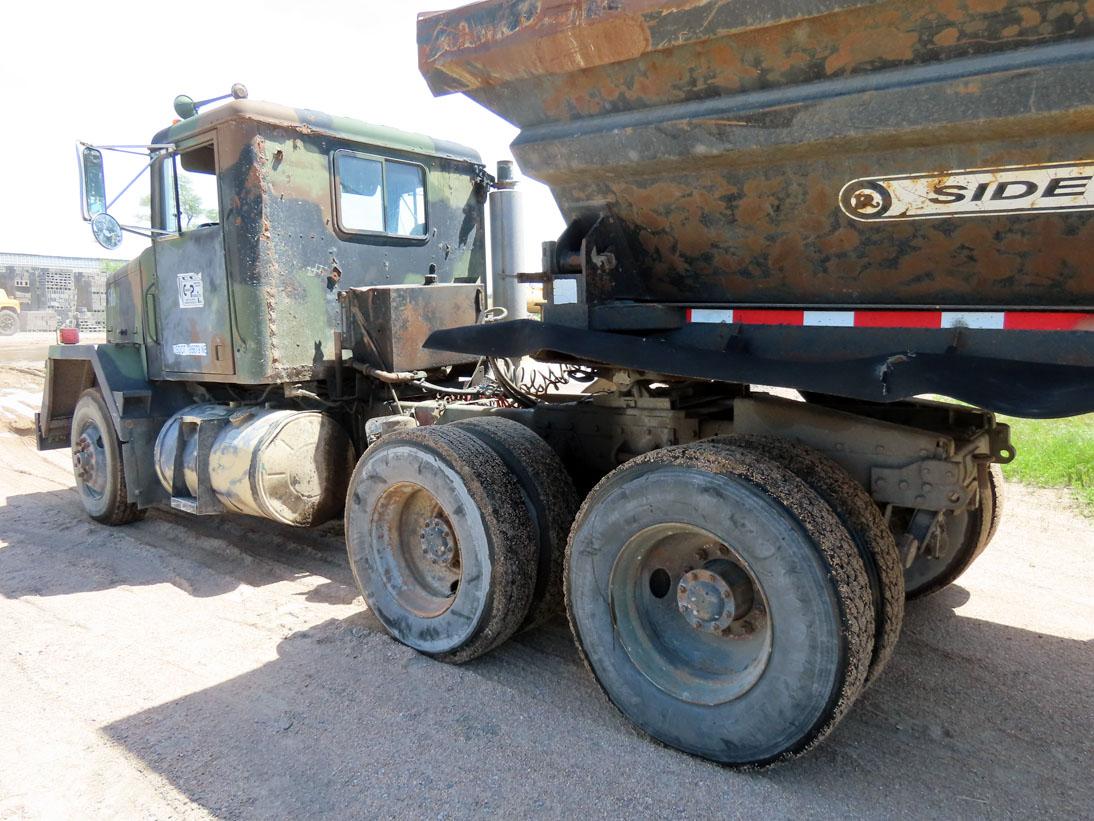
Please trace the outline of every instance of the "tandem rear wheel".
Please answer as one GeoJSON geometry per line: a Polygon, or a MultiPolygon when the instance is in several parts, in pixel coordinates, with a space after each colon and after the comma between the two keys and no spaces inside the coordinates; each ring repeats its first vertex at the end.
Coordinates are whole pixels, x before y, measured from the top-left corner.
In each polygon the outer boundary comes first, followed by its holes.
{"type": "Polygon", "coordinates": [[[571,533],[565,577],[569,617],[580,651],[605,694],[625,716],[650,735],[671,746],[725,764],[739,766],[772,764],[804,752],[830,732],[864,687],[873,657],[876,631],[874,597],[859,547],[830,505],[804,479],[769,456],[737,443],[710,442],[658,450],[624,464],[600,482],[583,504],[571,533]]]}
{"type": "MultiPolygon", "coordinates": [[[[633,723],[667,745],[730,766],[762,766],[793,758],[829,734],[868,683],[881,673],[898,640],[904,611],[905,577],[895,540],[875,503],[842,467],[816,452],[772,437],[730,436],[654,451],[626,462],[597,484],[574,517],[578,497],[558,457],[535,433],[513,421],[491,417],[388,434],[367,450],[355,470],[347,499],[346,534],[351,567],[367,604],[394,638],[441,661],[459,663],[475,658],[558,610],[560,580],[565,588],[565,606],[580,653],[609,700],[633,723]]],[[[973,553],[989,538],[998,497],[993,494],[977,515],[973,553]]]]}
{"type": "Polygon", "coordinates": [[[364,600],[394,639],[445,662],[461,663],[493,649],[522,628],[538,623],[561,609],[561,568],[565,541],[577,504],[576,491],[554,452],[536,435],[509,419],[493,419],[401,431],[384,436],[363,455],[351,479],[346,508],[345,530],[350,564],[364,600]]]}
{"type": "Polygon", "coordinates": [[[1000,464],[991,464],[987,471],[987,481],[981,483],[978,507],[958,513],[946,513],[940,522],[939,549],[934,553],[921,553],[905,572],[907,599],[916,599],[938,592],[958,579],[984,551],[995,535],[1002,516],[1005,497],[1005,482],[1000,464]]]}

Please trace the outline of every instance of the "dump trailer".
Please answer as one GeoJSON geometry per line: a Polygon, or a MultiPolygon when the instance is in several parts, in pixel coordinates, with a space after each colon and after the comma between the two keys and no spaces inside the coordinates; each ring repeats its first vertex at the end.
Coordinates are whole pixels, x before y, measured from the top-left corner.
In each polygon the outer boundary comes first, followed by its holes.
{"type": "MultiPolygon", "coordinates": [[[[829,733],[895,652],[906,602],[951,584],[991,542],[1004,507],[1001,466],[1017,453],[996,411],[1033,418],[1094,411],[1094,276],[1083,253],[1094,233],[1094,38],[1085,6],[1051,3],[834,0],[756,4],[701,0],[490,0],[418,19],[421,71],[436,94],[463,92],[521,128],[513,150],[524,172],[549,184],[568,224],[530,271],[519,264],[519,190],[508,165],[492,176],[473,149],[327,115],[250,101],[240,87],[217,109],[179,97],[180,120],[148,144],[152,246],[109,279],[107,344],[50,349],[38,447],[71,448],[78,491],[88,515],[108,525],[128,524],[156,506],[194,515],[246,514],[306,528],[343,515],[348,561],[367,606],[395,639],[444,663],[468,662],[565,609],[581,655],[611,702],[643,731],[673,747],[731,766],[771,765],[803,753],[829,733]],[[543,285],[541,319],[526,319],[526,285],[543,285]],[[216,203],[183,207],[205,179],[216,203]]],[[[83,214],[108,248],[127,230],[109,214],[101,146],[80,146],[83,214]]]]}

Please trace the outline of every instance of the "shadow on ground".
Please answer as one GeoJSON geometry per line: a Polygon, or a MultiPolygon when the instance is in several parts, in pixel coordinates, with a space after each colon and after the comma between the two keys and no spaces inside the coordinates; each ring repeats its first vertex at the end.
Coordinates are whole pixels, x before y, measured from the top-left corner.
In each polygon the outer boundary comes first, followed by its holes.
{"type": "Polygon", "coordinates": [[[199,598],[225,594],[243,585],[259,587],[296,576],[316,575],[331,580],[308,593],[307,601],[331,604],[350,604],[358,597],[346,561],[340,522],[333,522],[313,530],[290,530],[273,522],[244,516],[192,517],[161,510],[151,511],[145,520],[125,527],[107,528],[88,519],[73,488],[11,497],[0,508],[0,540],[6,544],[0,552],[0,597],[55,596],[109,589],[120,585],[137,586],[170,583],[199,598]]]}
{"type": "MultiPolygon", "coordinates": [[[[862,697],[832,737],[811,755],[771,772],[736,773],[659,746],[639,734],[611,709],[579,661],[565,624],[560,621],[518,637],[487,657],[460,667],[439,664],[389,640],[367,613],[318,623],[280,642],[277,659],[236,678],[113,722],[102,731],[193,801],[221,817],[465,816],[476,813],[706,816],[899,816],[939,817],[1087,815],[1094,801],[1091,781],[1094,653],[1091,645],[959,615],[969,592],[954,585],[936,596],[910,606],[901,645],[884,676],[862,697]]],[[[306,600],[344,605],[354,594],[336,532],[295,534],[258,520],[191,520],[158,513],[134,527],[107,531],[84,520],[70,491],[13,496],[0,511],[0,597],[47,596],[167,582],[203,598],[296,575],[319,577],[306,600]]]]}
{"type": "Polygon", "coordinates": [[[281,642],[278,660],[223,684],[116,722],[105,731],[199,804],[222,816],[465,815],[469,812],[650,814],[695,817],[763,815],[904,815],[952,817],[1089,811],[1094,795],[1089,779],[1094,696],[1087,685],[1094,672],[1090,643],[1049,637],[954,614],[968,593],[956,586],[909,613],[904,644],[884,677],[862,698],[829,741],[805,759],[763,774],[740,774],[670,751],[640,736],[610,708],[580,664],[564,622],[522,636],[484,658],[459,668],[436,663],[389,640],[362,616],[324,622],[281,642]]]}

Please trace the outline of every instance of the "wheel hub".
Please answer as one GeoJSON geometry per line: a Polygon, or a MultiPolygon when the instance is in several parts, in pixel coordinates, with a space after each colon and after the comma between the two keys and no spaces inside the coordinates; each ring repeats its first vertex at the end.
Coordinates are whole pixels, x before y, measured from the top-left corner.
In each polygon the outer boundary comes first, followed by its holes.
{"type": "Polygon", "coordinates": [[[692,626],[705,632],[719,632],[729,626],[733,619],[735,610],[732,590],[724,580],[712,572],[702,569],[695,569],[682,577],[678,586],[677,597],[678,608],[692,626]]]}
{"type": "Polygon", "coordinates": [[[84,434],[78,441],[73,454],[73,461],[74,471],[77,477],[86,482],[91,480],[95,473],[95,459],[94,450],[88,437],[84,434]]]}
{"type": "Polygon", "coordinates": [[[683,574],[677,588],[677,606],[679,611],[693,628],[708,633],[721,633],[730,628],[732,624],[748,615],[753,605],[753,590],[747,575],[729,561],[715,560],[683,574]]]}
{"type": "Polygon", "coordinates": [[[609,576],[609,600],[613,629],[634,666],[659,689],[690,704],[721,705],[747,692],[761,678],[771,651],[771,632],[764,591],[741,555],[711,533],[687,523],[666,522],[646,527],[631,537],[616,557],[609,576]]]}
{"type": "Polygon", "coordinates": [[[420,532],[421,548],[427,560],[436,565],[444,565],[451,564],[456,552],[454,536],[447,522],[438,516],[428,519],[420,532]]]}

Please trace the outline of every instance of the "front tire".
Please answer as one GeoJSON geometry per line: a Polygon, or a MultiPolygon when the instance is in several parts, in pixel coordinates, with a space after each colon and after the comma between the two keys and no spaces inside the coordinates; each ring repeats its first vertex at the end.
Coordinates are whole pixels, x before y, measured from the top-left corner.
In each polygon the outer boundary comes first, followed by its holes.
{"type": "Polygon", "coordinates": [[[129,503],[120,442],[117,438],[109,412],[99,391],[93,388],[83,392],[77,403],[73,414],[70,438],[77,492],[87,514],[96,521],[113,526],[128,524],[143,518],[144,512],[133,503],[129,503]]]}
{"type": "Polygon", "coordinates": [[[0,309],[0,336],[10,336],[16,334],[19,329],[19,320],[17,312],[7,309],[0,309]]]}
{"type": "Polygon", "coordinates": [[[606,695],[627,718],[667,745],[734,767],[771,764],[803,753],[830,732],[861,691],[870,664],[875,628],[869,581],[855,543],[831,509],[803,480],[768,458],[742,448],[702,443],[655,451],[628,462],[598,483],[579,512],[568,546],[565,577],[568,613],[581,653],[606,695]]]}

